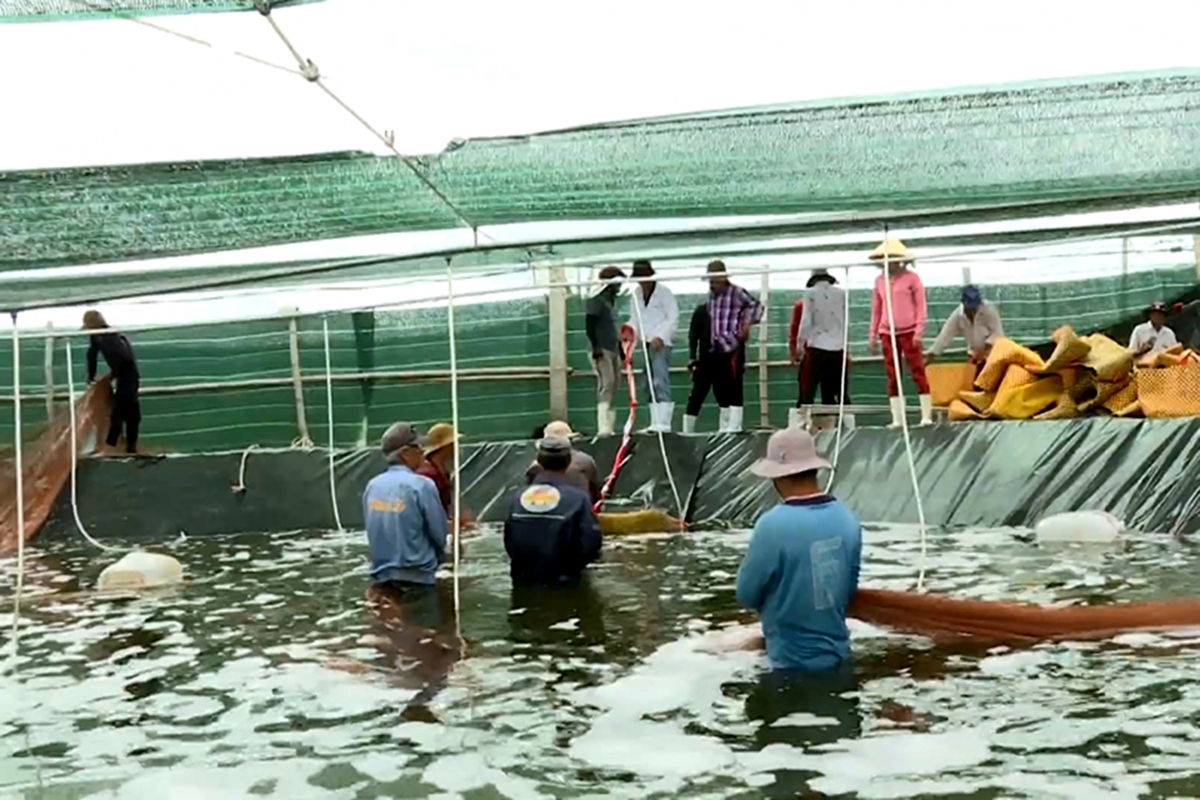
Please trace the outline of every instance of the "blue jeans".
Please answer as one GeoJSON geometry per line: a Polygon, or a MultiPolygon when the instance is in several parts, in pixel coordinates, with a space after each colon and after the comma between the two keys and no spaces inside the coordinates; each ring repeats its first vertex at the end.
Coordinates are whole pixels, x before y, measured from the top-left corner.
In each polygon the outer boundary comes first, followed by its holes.
{"type": "Polygon", "coordinates": [[[645,346],[650,358],[650,379],[653,390],[653,396],[648,392],[644,356],[641,343],[636,347],[635,362],[637,366],[637,388],[639,405],[648,407],[651,402],[668,403],[671,399],[671,388],[669,372],[670,364],[671,346],[667,345],[656,351],[647,342],[645,346]]]}

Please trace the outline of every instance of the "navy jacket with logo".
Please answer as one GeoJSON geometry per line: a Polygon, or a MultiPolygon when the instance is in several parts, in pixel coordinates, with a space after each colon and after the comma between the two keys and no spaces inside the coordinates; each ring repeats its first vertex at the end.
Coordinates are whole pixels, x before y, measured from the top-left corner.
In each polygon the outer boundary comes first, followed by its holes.
{"type": "Polygon", "coordinates": [[[601,532],[588,495],[562,475],[543,473],[536,476],[531,484],[513,494],[504,527],[504,545],[510,560],[510,574],[514,584],[531,584],[551,585],[577,583],[585,567],[599,557],[602,541],[601,532]]]}

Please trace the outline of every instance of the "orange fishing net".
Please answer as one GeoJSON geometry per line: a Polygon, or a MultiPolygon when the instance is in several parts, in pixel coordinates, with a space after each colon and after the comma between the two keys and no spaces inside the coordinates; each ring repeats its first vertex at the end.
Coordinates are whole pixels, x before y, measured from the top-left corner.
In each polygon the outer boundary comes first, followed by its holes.
{"type": "MultiPolygon", "coordinates": [[[[71,460],[69,415],[65,409],[58,412],[54,421],[32,445],[25,445],[22,453],[24,488],[25,541],[32,539],[46,520],[60,492],[70,478],[71,460]]],[[[76,402],[77,445],[83,449],[90,436],[104,427],[110,412],[111,401],[110,378],[106,376],[94,384],[76,402]]],[[[15,551],[18,543],[15,464],[11,450],[0,464],[0,556],[15,551]]]]}
{"type": "Polygon", "coordinates": [[[1200,625],[1200,599],[1187,599],[1095,606],[1047,607],[1007,602],[972,600],[912,592],[859,588],[848,612],[850,616],[872,624],[940,639],[966,636],[1004,644],[1027,644],[1040,641],[1098,639],[1133,630],[1162,630],[1200,625]]]}

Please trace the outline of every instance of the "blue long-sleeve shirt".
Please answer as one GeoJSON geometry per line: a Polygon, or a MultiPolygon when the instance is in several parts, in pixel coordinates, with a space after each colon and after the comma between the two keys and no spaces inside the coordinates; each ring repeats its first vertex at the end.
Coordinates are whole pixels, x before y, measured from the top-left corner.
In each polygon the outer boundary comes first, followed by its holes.
{"type": "Polygon", "coordinates": [[[564,585],[578,582],[584,569],[599,557],[602,546],[602,534],[592,509],[590,497],[563,474],[542,472],[534,477],[528,487],[513,494],[504,527],[504,545],[510,560],[510,575],[514,584],[564,585]]]}
{"type": "Polygon", "coordinates": [[[831,496],[822,496],[790,500],[771,509],[758,519],[736,578],[737,602],[760,613],[768,659],[775,668],[814,672],[832,669],[849,660],[850,652],[846,613],[857,589],[861,560],[861,524],[852,511],[831,496]]]}
{"type": "Polygon", "coordinates": [[[435,583],[436,570],[445,559],[448,523],[437,489],[432,481],[401,465],[393,465],[368,483],[363,496],[363,509],[371,563],[370,574],[375,582],[401,581],[431,585],[435,583]]]}

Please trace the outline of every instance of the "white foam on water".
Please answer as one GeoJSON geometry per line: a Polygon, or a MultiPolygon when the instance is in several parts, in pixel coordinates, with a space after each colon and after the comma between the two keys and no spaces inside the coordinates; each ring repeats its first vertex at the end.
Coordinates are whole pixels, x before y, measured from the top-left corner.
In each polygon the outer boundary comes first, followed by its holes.
{"type": "Polygon", "coordinates": [[[438,758],[427,767],[422,778],[423,782],[457,794],[491,787],[502,796],[511,800],[553,800],[552,796],[540,792],[533,781],[513,776],[488,765],[482,755],[475,753],[464,753],[438,758]]]}
{"type": "MultiPolygon", "coordinates": [[[[991,759],[992,753],[987,736],[982,730],[966,728],[948,732],[887,734],[840,742],[817,753],[796,754],[791,761],[791,768],[818,772],[822,777],[813,780],[810,785],[814,790],[833,795],[852,793],[864,797],[911,796],[911,786],[906,787],[903,794],[876,794],[874,790],[888,787],[895,779],[938,775],[977,766],[991,759]]],[[[938,795],[947,793],[946,788],[939,788],[938,795]]],[[[936,780],[939,787],[944,785],[942,780],[936,780]]]]}

